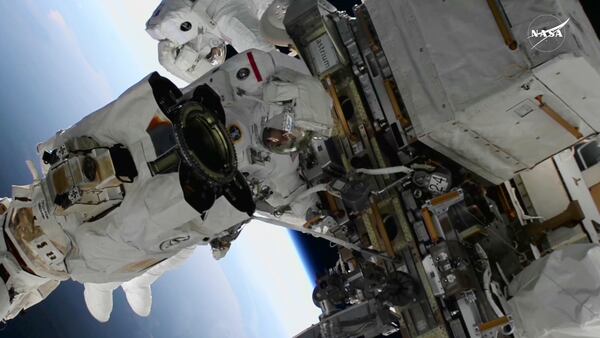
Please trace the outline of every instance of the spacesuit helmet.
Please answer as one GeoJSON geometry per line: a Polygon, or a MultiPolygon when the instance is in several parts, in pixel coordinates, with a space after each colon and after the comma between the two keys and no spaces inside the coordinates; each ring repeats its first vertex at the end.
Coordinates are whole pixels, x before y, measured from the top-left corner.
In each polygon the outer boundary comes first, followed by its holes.
{"type": "Polygon", "coordinates": [[[332,101],[321,85],[320,81],[309,75],[285,70],[281,70],[274,75],[272,80],[263,89],[263,99],[267,106],[267,116],[261,126],[262,130],[261,141],[264,147],[275,153],[284,154],[298,151],[309,144],[310,140],[316,136],[330,137],[333,127],[333,120],[331,114],[332,101]]]}
{"type": "Polygon", "coordinates": [[[293,112],[290,110],[283,110],[285,111],[269,119],[263,129],[261,138],[263,146],[274,153],[283,154],[290,153],[298,151],[309,142],[313,133],[298,126],[295,120],[293,112]]]}

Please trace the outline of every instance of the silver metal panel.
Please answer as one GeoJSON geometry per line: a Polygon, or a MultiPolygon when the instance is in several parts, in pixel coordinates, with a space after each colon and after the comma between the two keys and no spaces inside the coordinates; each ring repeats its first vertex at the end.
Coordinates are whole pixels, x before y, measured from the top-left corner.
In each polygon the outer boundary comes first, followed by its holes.
{"type": "Polygon", "coordinates": [[[421,24],[415,12],[414,2],[403,0],[372,0],[364,1],[379,38],[403,98],[417,135],[425,133],[433,126],[453,119],[453,112],[429,51],[426,47],[427,43],[420,28],[421,24]]]}
{"type": "Polygon", "coordinates": [[[567,207],[570,201],[569,196],[564,188],[559,174],[552,160],[550,159],[541,163],[537,166],[530,170],[522,172],[519,174],[537,216],[541,216],[545,219],[551,218],[563,212],[567,207]]]}
{"type": "Polygon", "coordinates": [[[308,50],[311,57],[318,73],[319,74],[323,74],[334,67],[339,65],[340,61],[333,43],[327,34],[324,34],[319,37],[308,44],[308,50]]]}
{"type": "Polygon", "coordinates": [[[457,300],[460,312],[470,337],[475,338],[481,337],[481,335],[478,328],[478,324],[482,322],[476,302],[476,296],[472,293],[466,293],[465,296],[457,300]]]}
{"type": "MultiPolygon", "coordinates": [[[[564,54],[549,62],[542,67],[537,68],[533,70],[535,76],[557,96],[588,125],[584,126],[593,128],[596,132],[600,131],[600,113],[597,111],[600,106],[600,77],[599,70],[587,62],[594,62],[590,58],[576,57],[572,57],[571,54],[564,54]]],[[[584,127],[576,124],[574,126],[584,127]]]]}
{"type": "MultiPolygon", "coordinates": [[[[579,116],[567,105],[563,103],[562,98],[558,97],[548,90],[544,83],[532,78],[525,78],[518,81],[504,90],[470,106],[462,112],[457,115],[457,119],[528,167],[532,167],[541,161],[561,150],[577,142],[576,138],[537,106],[536,96],[543,95],[543,101],[573,126],[578,127],[580,132],[584,135],[594,133],[579,116]],[[533,110],[524,117],[519,116],[514,109],[524,104],[528,105],[533,110]]],[[[568,68],[563,70],[569,72],[568,68]]]]}
{"type": "Polygon", "coordinates": [[[450,327],[454,337],[457,338],[468,338],[464,330],[460,321],[460,320],[457,319],[455,320],[450,321],[450,327]]]}

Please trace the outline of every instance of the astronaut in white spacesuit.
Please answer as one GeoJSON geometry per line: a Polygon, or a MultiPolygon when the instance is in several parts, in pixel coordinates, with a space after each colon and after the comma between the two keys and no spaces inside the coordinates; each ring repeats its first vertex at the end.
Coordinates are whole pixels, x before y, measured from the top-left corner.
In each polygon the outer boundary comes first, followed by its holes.
{"type": "Polygon", "coordinates": [[[163,0],[146,23],[146,31],[155,39],[159,41],[158,46],[159,62],[170,72],[186,82],[192,82],[213,68],[223,63],[226,56],[226,44],[230,45],[240,52],[250,49],[269,51],[274,49],[274,44],[287,45],[289,41],[282,22],[289,0],[167,0],[163,0]]]}
{"type": "MultiPolygon", "coordinates": [[[[169,81],[154,73],[132,87],[110,104],[91,114],[37,147],[42,161],[43,177],[30,165],[34,180],[30,186],[13,187],[13,199],[3,217],[7,243],[14,249],[1,251],[7,256],[12,252],[18,264],[16,269],[33,276],[31,282],[22,278],[17,294],[35,294],[26,301],[8,297],[7,319],[44,298],[62,280],[71,279],[84,283],[86,305],[98,321],[108,321],[112,307],[112,291],[121,285],[133,310],[140,315],[149,315],[151,304],[150,285],[163,273],[181,264],[197,245],[212,245],[216,258],[222,257],[244,223],[251,219],[258,199],[283,211],[302,222],[316,197],[296,198],[306,187],[297,173],[299,159],[292,154],[315,135],[329,135],[333,126],[330,99],[317,80],[308,75],[303,62],[276,52],[268,53],[251,49],[234,57],[220,67],[180,91],[169,81]]],[[[8,278],[0,288],[0,303],[6,304],[4,296],[13,281],[8,278]]]]}

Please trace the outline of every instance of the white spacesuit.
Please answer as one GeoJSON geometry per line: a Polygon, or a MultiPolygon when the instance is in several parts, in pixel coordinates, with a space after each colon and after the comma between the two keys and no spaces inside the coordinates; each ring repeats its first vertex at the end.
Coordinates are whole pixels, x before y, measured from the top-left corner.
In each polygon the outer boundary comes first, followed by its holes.
{"type": "MultiPolygon", "coordinates": [[[[129,89],[116,100],[38,146],[44,178],[30,166],[35,181],[30,186],[13,187],[13,200],[4,216],[6,237],[14,250],[2,249],[7,258],[12,251],[18,253],[19,272],[30,277],[21,288],[12,288],[21,296],[10,298],[5,320],[46,297],[61,280],[71,279],[84,283],[86,305],[98,321],[108,320],[112,307],[112,291],[121,285],[133,310],[140,315],[148,315],[151,305],[150,286],[160,275],[182,263],[199,244],[212,244],[216,258],[222,257],[244,223],[250,220],[258,199],[273,207],[286,206],[282,211],[303,222],[306,211],[314,202],[314,197],[296,198],[306,187],[297,174],[298,160],[293,153],[315,134],[328,135],[333,127],[330,99],[316,80],[309,76],[302,62],[279,53],[250,50],[234,57],[219,68],[180,91],[172,83],[154,73],[129,89]]],[[[6,292],[14,283],[15,278],[4,281],[5,288],[0,288],[0,310],[6,310],[6,292]]]]}
{"type": "MultiPolygon", "coordinates": [[[[266,20],[264,24],[259,23],[259,19],[273,0],[257,0],[253,1],[233,0],[163,0],[146,24],[146,30],[155,39],[159,41],[158,48],[159,62],[170,72],[185,81],[190,82],[194,81],[214,67],[223,63],[226,55],[226,44],[230,44],[239,52],[254,48],[265,51],[274,50],[273,44],[264,39],[260,29],[262,25],[270,32],[278,32],[272,20],[266,20]]],[[[281,11],[275,11],[276,6],[268,12],[274,14],[270,16],[281,15],[281,11]]],[[[280,4],[279,9],[283,8],[280,4]]]]}

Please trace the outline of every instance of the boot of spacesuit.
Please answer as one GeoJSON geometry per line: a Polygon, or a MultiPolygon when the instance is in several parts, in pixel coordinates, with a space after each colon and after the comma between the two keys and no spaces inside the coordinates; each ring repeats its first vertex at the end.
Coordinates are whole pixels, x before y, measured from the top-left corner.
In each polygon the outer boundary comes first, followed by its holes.
{"type": "Polygon", "coordinates": [[[259,18],[271,1],[209,0],[196,1],[182,0],[163,0],[146,24],[148,33],[155,39],[159,41],[158,48],[159,62],[170,72],[185,81],[190,82],[197,79],[211,69],[223,63],[226,55],[225,44],[231,44],[238,52],[253,48],[268,51],[273,49],[273,45],[263,39],[260,27],[259,18]]]}

